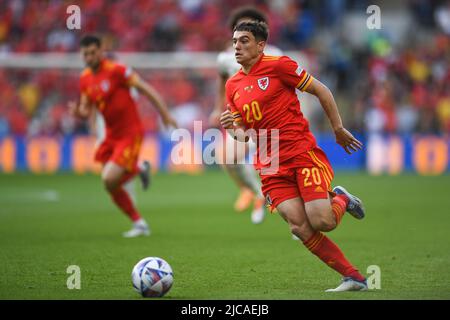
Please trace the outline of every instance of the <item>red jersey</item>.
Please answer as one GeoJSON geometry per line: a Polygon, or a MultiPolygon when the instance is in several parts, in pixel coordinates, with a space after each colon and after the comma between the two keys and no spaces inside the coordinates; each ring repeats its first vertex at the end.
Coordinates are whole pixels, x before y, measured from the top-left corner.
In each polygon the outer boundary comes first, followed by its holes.
{"type": "Polygon", "coordinates": [[[95,74],[90,68],[85,68],[80,77],[80,83],[81,93],[87,96],[92,104],[94,103],[105,119],[106,129],[106,139],[111,139],[115,140],[136,135],[143,135],[143,127],[141,122],[136,104],[131,95],[130,90],[130,84],[133,79],[131,68],[127,68],[124,66],[106,59],[103,59],[100,64],[99,69],[95,74]]]}
{"type": "Polygon", "coordinates": [[[228,80],[226,84],[226,96],[228,105],[235,117],[236,121],[240,121],[247,129],[255,129],[257,133],[257,143],[258,149],[256,163],[256,168],[267,167],[264,160],[260,161],[260,141],[261,133],[259,129],[267,129],[267,152],[268,158],[272,157],[271,150],[271,142],[270,129],[278,129],[279,135],[278,145],[279,151],[279,163],[282,164],[288,160],[300,154],[316,148],[316,141],[309,129],[309,123],[303,116],[298,98],[296,93],[296,89],[303,91],[309,86],[313,78],[294,61],[286,56],[269,56],[263,55],[247,74],[241,70],[228,80]]]}

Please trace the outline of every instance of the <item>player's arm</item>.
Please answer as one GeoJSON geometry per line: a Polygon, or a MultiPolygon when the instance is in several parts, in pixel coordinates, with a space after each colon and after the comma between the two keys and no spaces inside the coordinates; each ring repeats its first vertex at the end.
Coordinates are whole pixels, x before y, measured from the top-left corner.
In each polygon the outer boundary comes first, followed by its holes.
{"type": "Polygon", "coordinates": [[[242,121],[242,117],[235,106],[231,101],[233,101],[227,95],[227,89],[225,89],[225,98],[228,103],[225,111],[221,113],[219,121],[222,127],[226,130],[228,134],[236,140],[242,142],[249,142],[249,136],[245,134],[245,127],[242,121]]]}
{"type": "Polygon", "coordinates": [[[137,89],[149,99],[151,103],[155,106],[159,113],[165,126],[167,127],[171,126],[175,128],[178,128],[177,122],[170,114],[168,110],[167,106],[164,101],[155,88],[146,82],[134,72],[130,79],[130,85],[137,89]]]}
{"type": "Polygon", "coordinates": [[[250,137],[245,134],[245,126],[243,122],[242,116],[234,104],[232,97],[234,91],[227,81],[225,85],[225,94],[224,94],[227,105],[225,111],[221,113],[219,121],[221,125],[227,132],[232,137],[236,140],[242,142],[248,142],[250,137]]]}
{"type": "Polygon", "coordinates": [[[328,87],[323,84],[318,80],[313,78],[309,85],[303,90],[317,97],[329,120],[332,128],[334,132],[336,138],[336,142],[343,147],[348,154],[357,151],[358,149],[362,149],[362,143],[355,138],[350,132],[343,127],[342,121],[339,113],[338,108],[332,93],[331,92],[328,87]]]}
{"type": "Polygon", "coordinates": [[[228,109],[221,113],[220,122],[223,128],[236,140],[242,142],[248,142],[250,137],[245,134],[245,129],[244,125],[242,125],[240,120],[240,116],[228,109]]]}
{"type": "Polygon", "coordinates": [[[98,116],[96,112],[91,112],[91,113],[88,119],[89,129],[91,133],[96,133],[97,131],[97,116],[98,116]]]}
{"type": "Polygon", "coordinates": [[[88,97],[86,94],[81,94],[80,99],[80,103],[77,104],[75,101],[69,101],[68,104],[69,112],[74,116],[86,119],[90,117],[92,113],[93,107],[93,106],[88,97]]]}

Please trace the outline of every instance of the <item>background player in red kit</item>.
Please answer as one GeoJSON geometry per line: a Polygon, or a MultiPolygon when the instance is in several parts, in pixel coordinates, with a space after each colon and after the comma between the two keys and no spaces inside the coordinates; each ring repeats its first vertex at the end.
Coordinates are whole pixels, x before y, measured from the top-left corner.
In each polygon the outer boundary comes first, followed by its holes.
{"type": "Polygon", "coordinates": [[[337,245],[322,233],[333,230],[340,222],[346,210],[358,219],[364,218],[364,211],[361,201],[341,187],[337,187],[331,190],[331,183],[334,174],[326,155],[318,146],[301,111],[296,89],[315,95],[319,100],[333,128],[337,142],[349,153],[362,148],[362,144],[344,128],[333,96],[328,88],[305,71],[294,61],[285,56],[266,56],[263,52],[268,36],[268,28],[264,22],[243,22],[234,29],[233,40],[236,60],[243,68],[226,82],[226,93],[228,110],[221,114],[221,123],[237,140],[246,140],[241,131],[235,129],[255,129],[258,149],[256,165],[260,172],[263,192],[272,209],[276,208],[282,217],[289,225],[292,233],[299,237],[307,248],[329,266],[344,276],[342,283],[336,288],[327,291],[367,290],[366,280],[346,258],[337,245]],[[274,172],[264,171],[273,163],[265,163],[259,158],[261,147],[267,147],[268,158],[279,160],[279,168],[274,172]],[[271,149],[270,136],[271,129],[277,131],[278,152],[271,149]],[[267,146],[263,146],[260,139],[263,132],[257,129],[268,129],[267,146]]]}
{"type": "Polygon", "coordinates": [[[139,173],[145,189],[148,183],[148,165],[138,166],[138,159],[144,132],[135,102],[130,93],[130,88],[134,87],[147,97],[158,110],[165,126],[177,126],[175,120],[171,117],[165,104],[157,92],[129,68],[104,58],[100,40],[97,36],[87,35],[80,42],[82,56],[87,67],[80,76],[80,86],[81,92],[80,103],[70,102],[69,107],[73,115],[85,118],[89,117],[95,106],[102,114],[106,125],[106,138],[96,151],[95,160],[103,163],[102,180],[114,203],[133,221],[133,228],[124,234],[125,237],[132,237],[150,234],[150,229],[135,207],[130,196],[123,187],[125,183],[139,173]]]}

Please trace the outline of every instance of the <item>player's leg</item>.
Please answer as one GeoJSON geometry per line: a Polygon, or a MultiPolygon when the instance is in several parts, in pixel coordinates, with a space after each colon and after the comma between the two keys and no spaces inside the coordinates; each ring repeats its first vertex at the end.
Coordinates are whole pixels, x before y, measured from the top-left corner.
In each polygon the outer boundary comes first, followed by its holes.
{"type": "Polygon", "coordinates": [[[253,201],[253,210],[250,218],[255,225],[262,222],[265,216],[265,209],[264,205],[265,201],[261,191],[261,185],[257,173],[252,164],[246,163],[246,157],[250,151],[250,143],[239,142],[233,139],[227,133],[226,144],[226,150],[225,167],[227,171],[233,179],[240,189],[240,194],[235,203],[235,207],[236,211],[242,211],[249,207],[253,201]]]}
{"type": "Polygon", "coordinates": [[[147,161],[143,161],[140,165],[135,168],[130,172],[126,172],[123,176],[120,182],[123,186],[123,188],[128,194],[132,200],[134,206],[137,206],[137,198],[135,182],[134,176],[138,175],[142,186],[143,190],[147,190],[151,182],[150,170],[150,163],[147,161]]]}
{"type": "Polygon", "coordinates": [[[125,168],[109,160],[104,166],[102,172],[102,180],[105,188],[111,196],[116,205],[134,222],[137,221],[141,218],[140,215],[134,206],[132,200],[130,196],[125,190],[124,185],[130,181],[125,177],[129,176],[125,168]]]}
{"type": "MultiPolygon", "coordinates": [[[[328,198],[322,199],[316,199],[311,201],[307,201],[305,204],[306,211],[309,219],[314,229],[319,231],[328,232],[333,230],[339,225],[341,221],[343,216],[347,210],[348,198],[344,197],[340,195],[334,196],[326,193],[322,196],[328,198]]],[[[309,197],[304,194],[301,195],[307,198],[309,197]]]]}
{"type": "MultiPolygon", "coordinates": [[[[305,203],[305,209],[309,220],[312,226],[315,230],[324,232],[328,232],[336,228],[337,224],[337,219],[332,210],[331,204],[329,199],[318,199],[305,203]]],[[[345,206],[342,211],[345,212],[345,206]]]]}
{"type": "Polygon", "coordinates": [[[234,207],[236,211],[241,212],[245,210],[253,203],[253,209],[251,215],[251,219],[254,224],[258,224],[263,222],[265,216],[264,199],[260,190],[260,184],[258,180],[256,172],[251,164],[224,164],[225,169],[233,179],[240,190],[240,194],[235,202],[234,207]]]}
{"type": "MultiPolygon", "coordinates": [[[[243,175],[244,179],[255,195],[255,198],[253,202],[253,208],[251,216],[252,223],[257,224],[261,223],[264,219],[266,214],[265,198],[262,192],[262,187],[259,176],[256,171],[253,163],[246,163],[243,168],[245,171],[243,175]]],[[[247,155],[252,158],[256,151],[256,144],[251,140],[245,144],[245,154],[236,153],[236,163],[245,162],[247,155]]]]}
{"type": "MultiPolygon", "coordinates": [[[[144,160],[141,164],[126,165],[126,172],[122,176],[121,181],[120,179],[120,184],[128,184],[134,178],[138,175],[142,186],[143,190],[147,190],[151,183],[151,166],[149,161],[144,160]]],[[[120,166],[125,166],[121,163],[125,161],[120,161],[120,166]]]]}
{"type": "Polygon", "coordinates": [[[124,185],[128,182],[130,175],[125,168],[112,161],[108,161],[105,165],[102,172],[102,179],[106,189],[114,202],[130,219],[133,223],[133,228],[128,232],[123,235],[126,237],[132,237],[140,235],[150,235],[150,230],[147,223],[141,216],[134,204],[131,197],[124,187],[124,185]]]}
{"type": "Polygon", "coordinates": [[[346,258],[338,246],[322,233],[313,229],[309,221],[304,204],[301,198],[295,198],[284,201],[277,206],[278,211],[283,218],[289,225],[292,233],[299,237],[305,247],[330,267],[339,273],[344,277],[344,281],[339,291],[359,290],[363,290],[367,289],[366,280],[350,262],[346,258]]]}
{"type": "Polygon", "coordinates": [[[332,197],[329,192],[331,183],[333,176],[333,172],[326,155],[319,149],[306,153],[299,159],[303,167],[296,170],[296,176],[299,193],[304,202],[305,213],[312,227],[315,231],[314,235],[310,238],[304,241],[304,245],[314,254],[344,277],[344,282],[335,290],[339,291],[360,290],[367,290],[366,280],[350,262],[346,258],[338,246],[322,233],[333,230],[340,222],[343,216],[346,211],[349,200],[345,195],[340,194],[332,197]]]}
{"type": "Polygon", "coordinates": [[[336,186],[333,190],[333,192],[338,196],[335,198],[340,197],[346,201],[347,201],[346,210],[348,212],[354,217],[357,219],[363,219],[365,216],[365,210],[362,201],[357,197],[347,191],[344,187],[340,186],[336,186]]]}
{"type": "Polygon", "coordinates": [[[141,235],[150,235],[150,230],[146,221],[142,218],[137,209],[133,204],[129,195],[123,188],[125,184],[142,171],[137,165],[142,141],[142,137],[136,136],[123,139],[114,143],[113,153],[111,157],[104,167],[104,173],[103,178],[108,189],[114,201],[130,218],[133,222],[133,228],[124,234],[125,237],[133,237],[141,235]]]}
{"type": "Polygon", "coordinates": [[[223,166],[226,171],[236,184],[240,191],[239,195],[234,204],[235,211],[241,212],[247,209],[251,204],[254,199],[254,193],[251,186],[249,186],[248,181],[245,181],[245,169],[244,164],[236,164],[236,154],[241,146],[237,141],[232,138],[229,134],[225,133],[225,142],[223,146],[223,166]]]}
{"type": "Polygon", "coordinates": [[[138,166],[139,173],[139,177],[142,185],[143,190],[147,190],[149,187],[151,183],[151,165],[149,161],[145,160],[138,166]]]}
{"type": "Polygon", "coordinates": [[[134,169],[134,170],[129,173],[125,174],[122,180],[124,190],[128,193],[132,200],[135,207],[137,204],[136,181],[133,178],[138,175],[142,188],[144,191],[148,189],[151,183],[151,166],[149,161],[145,160],[134,169]]]}
{"type": "Polygon", "coordinates": [[[240,191],[238,198],[234,203],[234,207],[236,211],[241,212],[246,209],[250,205],[252,201],[254,196],[252,191],[244,185],[244,183],[240,180],[239,175],[236,168],[233,164],[232,160],[233,158],[229,156],[232,152],[227,153],[227,148],[230,148],[229,145],[231,143],[229,135],[225,132],[222,132],[225,140],[215,151],[216,162],[220,164],[222,168],[232,179],[235,184],[236,184],[240,191]]]}
{"type": "MultiPolygon", "coordinates": [[[[96,133],[96,148],[100,147],[102,145],[106,138],[106,130],[104,118],[101,113],[102,112],[96,111],[94,114],[95,118],[93,131],[97,132],[96,133]]],[[[131,198],[134,206],[138,205],[137,204],[137,200],[134,180],[129,179],[131,180],[124,184],[124,188],[131,198]]],[[[110,155],[105,157],[106,161],[112,153],[112,149],[108,150],[111,151],[110,155]]]]}
{"type": "MultiPolygon", "coordinates": [[[[216,156],[218,163],[222,163],[222,168],[227,172],[239,189],[240,193],[234,204],[235,211],[241,212],[248,208],[253,202],[257,202],[262,208],[264,205],[264,199],[260,197],[255,197],[255,191],[259,192],[261,196],[259,180],[253,166],[250,166],[243,163],[237,163],[237,160],[242,158],[241,157],[237,158],[236,155],[238,148],[237,142],[228,134],[224,131],[224,142],[222,146],[216,149],[216,156]]],[[[238,147],[244,147],[241,153],[245,154],[246,150],[245,148],[246,144],[242,143],[238,147]]]]}
{"type": "Polygon", "coordinates": [[[124,190],[127,192],[131,199],[134,206],[137,206],[137,202],[136,187],[135,179],[131,179],[123,185],[124,190]]]}
{"type": "Polygon", "coordinates": [[[305,241],[310,238],[315,232],[308,220],[302,199],[298,197],[282,201],[281,203],[276,206],[278,212],[283,219],[288,223],[291,233],[297,236],[300,240],[305,241]]]}
{"type": "MultiPolygon", "coordinates": [[[[328,199],[319,199],[307,202],[305,205],[309,219],[314,229],[321,231],[328,232],[334,230],[340,223],[346,211],[349,212],[356,218],[361,219],[364,217],[364,209],[360,200],[356,197],[350,194],[345,194],[343,193],[334,195],[328,194],[328,199]]],[[[336,193],[344,190],[347,192],[343,187],[337,187],[332,190],[336,193]]]]}
{"type": "Polygon", "coordinates": [[[240,177],[241,174],[239,169],[239,165],[233,164],[224,164],[223,167],[224,169],[232,179],[236,185],[239,189],[239,193],[238,197],[235,201],[234,208],[237,212],[241,212],[247,209],[251,204],[254,199],[254,194],[251,189],[246,186],[242,181],[240,177]]]}
{"type": "Polygon", "coordinates": [[[297,168],[297,181],[300,195],[304,199],[307,213],[310,221],[314,229],[325,232],[330,231],[337,227],[342,220],[345,213],[352,204],[352,209],[363,211],[362,204],[360,201],[356,205],[356,197],[349,194],[343,187],[335,188],[337,192],[331,192],[331,184],[334,174],[331,166],[324,152],[320,148],[315,149],[300,156],[301,168],[297,168]]]}

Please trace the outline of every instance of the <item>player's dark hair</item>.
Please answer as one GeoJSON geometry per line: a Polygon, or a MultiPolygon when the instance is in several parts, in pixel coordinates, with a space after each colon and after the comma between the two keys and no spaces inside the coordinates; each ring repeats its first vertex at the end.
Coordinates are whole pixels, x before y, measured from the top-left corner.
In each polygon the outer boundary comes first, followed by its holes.
{"type": "Polygon", "coordinates": [[[257,41],[267,41],[269,33],[268,27],[266,23],[264,22],[243,22],[239,24],[234,28],[233,32],[238,31],[244,31],[251,32],[257,41]]]}
{"type": "Polygon", "coordinates": [[[229,20],[229,28],[233,31],[237,24],[239,20],[243,19],[244,18],[249,18],[254,21],[261,22],[265,22],[267,25],[268,21],[267,16],[261,11],[254,7],[250,6],[243,6],[245,7],[240,7],[234,10],[231,14],[229,20]]]}
{"type": "Polygon", "coordinates": [[[98,36],[92,35],[85,35],[80,41],[80,46],[83,47],[87,47],[93,44],[94,44],[98,47],[102,46],[101,45],[101,40],[98,36]]]}

